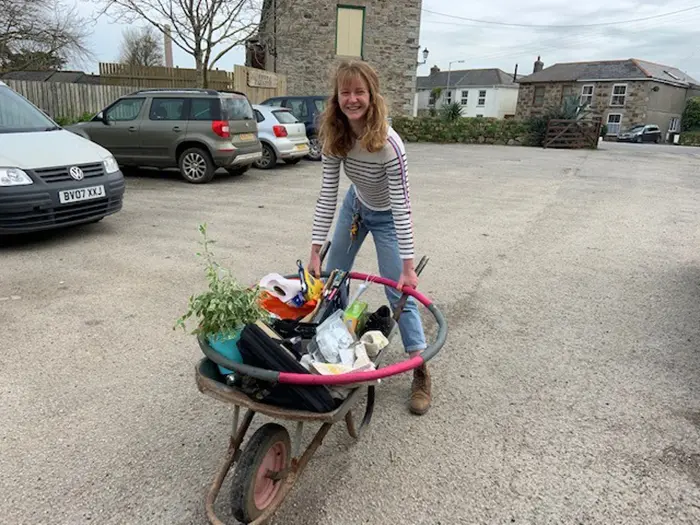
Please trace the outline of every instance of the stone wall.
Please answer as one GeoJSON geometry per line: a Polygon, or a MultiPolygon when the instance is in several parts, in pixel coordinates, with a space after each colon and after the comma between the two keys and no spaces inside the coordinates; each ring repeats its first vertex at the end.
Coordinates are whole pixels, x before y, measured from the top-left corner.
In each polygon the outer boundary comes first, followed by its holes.
{"type": "MultiPolygon", "coordinates": [[[[287,92],[291,95],[329,95],[331,73],[339,58],[335,55],[337,4],[365,6],[364,58],[379,72],[383,94],[387,100],[392,115],[411,115],[413,108],[419,45],[419,38],[422,0],[344,0],[340,2],[329,2],[325,0],[307,0],[302,2],[289,0],[277,0],[276,40],[277,58],[267,51],[265,69],[287,75],[287,92]]],[[[261,40],[268,44],[271,50],[274,46],[274,17],[267,15],[261,31],[261,40]]],[[[275,2],[267,1],[265,6],[271,9],[275,2]]]]}

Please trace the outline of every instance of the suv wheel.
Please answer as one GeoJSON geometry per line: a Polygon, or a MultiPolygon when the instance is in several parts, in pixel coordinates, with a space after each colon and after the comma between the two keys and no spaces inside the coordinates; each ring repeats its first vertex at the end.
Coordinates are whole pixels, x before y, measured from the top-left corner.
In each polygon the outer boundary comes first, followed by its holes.
{"type": "Polygon", "coordinates": [[[262,157],[254,162],[255,167],[261,169],[271,169],[277,166],[277,157],[272,147],[266,143],[262,143],[262,157]]]}
{"type": "Polygon", "coordinates": [[[309,139],[310,145],[310,150],[308,156],[309,159],[316,161],[321,160],[322,156],[321,151],[321,147],[320,142],[317,136],[314,136],[309,139]]]}
{"type": "Polygon", "coordinates": [[[205,183],[209,182],[213,179],[216,169],[209,155],[204,149],[194,147],[183,151],[179,158],[179,166],[181,174],[185,180],[191,183],[205,183]]]}

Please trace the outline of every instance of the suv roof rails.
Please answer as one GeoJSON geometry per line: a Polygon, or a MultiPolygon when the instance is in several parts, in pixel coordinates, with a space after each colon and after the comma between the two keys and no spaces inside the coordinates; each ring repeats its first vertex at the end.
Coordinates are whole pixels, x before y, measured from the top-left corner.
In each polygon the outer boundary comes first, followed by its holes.
{"type": "Polygon", "coordinates": [[[148,88],[137,90],[129,95],[140,94],[153,92],[158,93],[199,93],[211,95],[215,95],[219,94],[219,91],[213,89],[199,88],[148,88]]]}
{"type": "Polygon", "coordinates": [[[222,89],[217,91],[219,92],[217,93],[224,93],[241,95],[242,96],[247,97],[247,95],[243,92],[235,90],[230,90],[222,89]]]}

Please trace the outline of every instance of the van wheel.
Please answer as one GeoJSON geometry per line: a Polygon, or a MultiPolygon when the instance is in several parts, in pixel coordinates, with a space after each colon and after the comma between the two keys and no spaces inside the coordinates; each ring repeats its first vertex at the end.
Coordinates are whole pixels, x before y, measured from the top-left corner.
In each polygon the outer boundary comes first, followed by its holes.
{"type": "Polygon", "coordinates": [[[255,167],[259,169],[271,169],[277,166],[277,156],[273,148],[267,143],[262,143],[262,157],[254,162],[255,167]]]}
{"type": "Polygon", "coordinates": [[[207,183],[213,179],[216,169],[208,152],[200,148],[193,147],[185,150],[181,154],[178,160],[179,167],[181,174],[186,181],[196,184],[207,183]]]}
{"type": "Polygon", "coordinates": [[[310,141],[310,150],[308,155],[307,155],[310,160],[318,161],[322,159],[320,140],[315,136],[310,138],[309,143],[310,141]]]}

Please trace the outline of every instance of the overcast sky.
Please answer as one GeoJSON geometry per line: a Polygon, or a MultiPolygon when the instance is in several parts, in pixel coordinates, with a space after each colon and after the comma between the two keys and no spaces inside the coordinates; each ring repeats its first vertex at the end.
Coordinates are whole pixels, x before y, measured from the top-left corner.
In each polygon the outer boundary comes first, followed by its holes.
{"type": "MultiPolygon", "coordinates": [[[[485,3],[459,2],[452,0],[423,0],[420,46],[430,50],[429,62],[418,69],[418,75],[426,75],[433,64],[447,71],[450,61],[464,60],[464,63],[452,63],[452,69],[498,67],[511,73],[518,62],[521,75],[530,73],[537,54],[541,55],[546,67],[556,62],[610,59],[638,58],[677,67],[700,81],[700,42],[696,37],[700,19],[700,4],[693,0],[674,0],[664,5],[656,0],[588,0],[584,2],[562,2],[558,0],[491,0],[485,3]],[[549,27],[516,27],[463,20],[457,16],[500,23],[545,26],[549,27]],[[681,10],[685,12],[665,16],[658,16],[681,10]],[[585,25],[590,27],[563,27],[585,25]],[[628,21],[656,17],[641,21],[628,21]]],[[[97,61],[116,61],[123,27],[102,19],[96,23],[90,43],[96,57],[96,62],[83,65],[83,69],[97,72],[97,61]]],[[[220,61],[217,67],[231,69],[234,64],[244,64],[244,50],[236,49],[220,61]]],[[[193,59],[175,47],[174,62],[181,67],[193,67],[193,59]]],[[[94,13],[94,4],[87,0],[81,0],[80,9],[86,16],[94,13]]]]}

